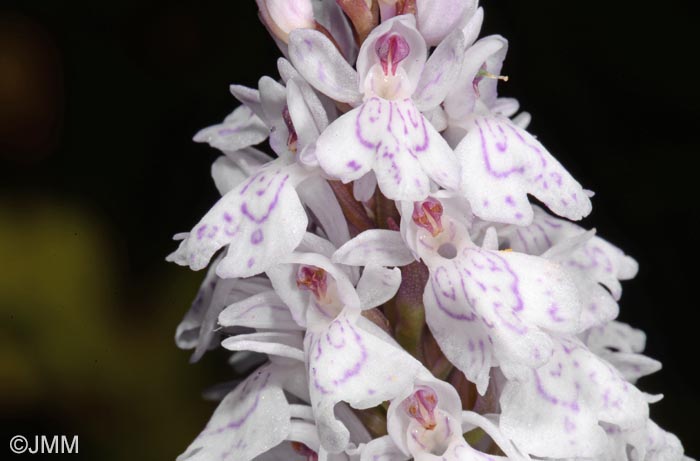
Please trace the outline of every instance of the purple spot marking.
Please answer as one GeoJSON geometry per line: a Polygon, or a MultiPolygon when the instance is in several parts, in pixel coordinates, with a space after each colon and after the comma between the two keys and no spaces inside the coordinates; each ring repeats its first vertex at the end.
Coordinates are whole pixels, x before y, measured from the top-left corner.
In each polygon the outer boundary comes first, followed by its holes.
{"type": "Polygon", "coordinates": [[[257,245],[261,243],[264,239],[262,230],[261,229],[257,229],[252,233],[251,238],[251,242],[253,245],[257,245]]]}
{"type": "Polygon", "coordinates": [[[197,231],[197,239],[201,241],[204,236],[207,228],[207,226],[208,225],[204,224],[200,226],[197,231]]]}

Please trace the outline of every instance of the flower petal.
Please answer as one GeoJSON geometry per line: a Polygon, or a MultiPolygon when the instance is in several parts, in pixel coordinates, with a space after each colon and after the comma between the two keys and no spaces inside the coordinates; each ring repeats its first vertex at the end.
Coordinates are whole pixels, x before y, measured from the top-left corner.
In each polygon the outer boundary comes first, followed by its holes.
{"type": "Polygon", "coordinates": [[[310,109],[305,100],[299,85],[293,80],[287,81],[287,105],[292,122],[298,138],[298,149],[302,150],[307,146],[315,142],[320,132],[316,124],[310,109]]]}
{"type": "Polygon", "coordinates": [[[279,377],[275,375],[276,369],[274,365],[267,365],[258,369],[224,398],[212,416],[206,427],[177,460],[182,461],[205,461],[213,459],[234,459],[238,461],[248,461],[283,441],[290,431],[290,416],[288,404],[283,391],[277,382],[279,377]]]}
{"type": "Polygon", "coordinates": [[[299,181],[300,173],[293,167],[283,167],[274,162],[261,169],[253,176],[220,199],[195,227],[188,237],[182,241],[177,251],[168,256],[167,260],[199,270],[206,266],[214,253],[224,246],[229,245],[227,254],[218,266],[217,273],[221,278],[248,277],[262,272],[277,262],[279,258],[292,252],[302,239],[307,225],[307,217],[294,188],[294,183],[299,181]]]}
{"type": "Polygon", "coordinates": [[[199,341],[199,334],[202,320],[212,301],[214,290],[217,284],[220,279],[216,275],[214,265],[207,272],[202,282],[198,292],[190,308],[176,329],[175,340],[178,347],[182,349],[192,349],[196,347],[199,341]]]}
{"type": "Polygon", "coordinates": [[[357,74],[350,64],[344,59],[335,46],[327,37],[318,31],[307,29],[298,29],[289,34],[289,57],[297,71],[314,87],[334,100],[351,104],[358,103],[361,99],[357,74]]]}
{"type": "Polygon", "coordinates": [[[601,326],[592,328],[581,336],[585,344],[591,351],[615,366],[626,379],[633,383],[639,378],[656,372],[661,369],[661,363],[641,354],[645,350],[646,336],[643,331],[635,329],[624,323],[613,321],[601,326]]]}
{"type": "Polygon", "coordinates": [[[308,179],[299,185],[297,190],[302,201],[311,211],[330,241],[336,246],[342,245],[350,239],[349,229],[341,208],[333,191],[326,180],[317,176],[313,176],[308,179]]]}
{"type": "Polygon", "coordinates": [[[517,251],[545,256],[562,264],[576,281],[580,297],[584,305],[581,321],[581,328],[585,329],[608,322],[618,316],[619,308],[616,302],[621,296],[621,285],[619,281],[633,277],[637,271],[637,262],[625,254],[618,248],[598,236],[590,235],[581,227],[571,222],[553,217],[540,208],[535,206],[533,223],[528,226],[507,226],[499,230],[502,244],[517,251]]]}
{"type": "Polygon", "coordinates": [[[390,101],[375,97],[370,99],[361,106],[345,114],[333,123],[322,133],[317,142],[316,153],[321,168],[332,177],[348,182],[359,178],[373,168],[380,188],[389,199],[418,201],[425,198],[431,189],[428,177],[443,187],[454,189],[458,182],[458,165],[453,152],[444,140],[426,120],[410,100],[390,101]]]}
{"type": "Polygon", "coordinates": [[[219,313],[226,305],[252,295],[269,289],[269,281],[255,277],[244,281],[235,279],[220,279],[215,273],[215,264],[209,270],[202,283],[198,293],[191,307],[177,328],[176,333],[176,344],[183,349],[195,349],[190,359],[191,363],[197,362],[207,350],[218,346],[218,335],[216,327],[216,319],[219,313]]]}
{"type": "MultiPolygon", "coordinates": [[[[435,50],[426,63],[415,91],[412,97],[418,109],[422,111],[432,110],[442,103],[446,96],[450,91],[461,71],[465,45],[463,36],[460,30],[454,30],[435,50]]],[[[444,16],[443,12],[439,13],[444,16]]]]}
{"type": "Polygon", "coordinates": [[[194,136],[193,141],[202,143],[205,142],[211,146],[220,150],[226,153],[231,153],[247,147],[261,143],[269,136],[269,130],[263,121],[258,117],[246,106],[240,106],[226,117],[223,123],[215,125],[202,129],[194,136]]]}
{"type": "Polygon", "coordinates": [[[302,329],[293,319],[289,309],[274,291],[266,291],[227,306],[218,316],[218,323],[224,327],[238,326],[259,329],[290,330],[298,330],[302,329]]]}
{"type": "Polygon", "coordinates": [[[362,202],[366,202],[370,200],[374,195],[376,188],[377,184],[376,177],[373,172],[369,172],[353,182],[353,197],[358,201],[362,202]]]}
{"type": "Polygon", "coordinates": [[[458,28],[460,22],[466,22],[466,18],[474,14],[477,2],[474,0],[416,0],[416,8],[417,26],[429,46],[435,46],[442,42],[449,33],[458,28]]]}
{"type": "Polygon", "coordinates": [[[531,372],[530,378],[523,382],[508,381],[501,397],[502,414],[500,420],[501,430],[520,448],[531,455],[556,458],[586,458],[598,456],[606,449],[607,443],[606,433],[599,423],[613,424],[625,430],[643,427],[648,417],[648,405],[643,394],[627,381],[610,365],[600,359],[578,342],[573,340],[558,339],[555,344],[554,355],[546,365],[531,372]]]}
{"type": "Polygon", "coordinates": [[[356,289],[361,302],[362,309],[365,310],[379,306],[390,300],[396,293],[401,283],[401,271],[397,268],[389,269],[378,265],[368,264],[365,267],[356,289]]]}
{"type": "Polygon", "coordinates": [[[413,262],[415,258],[405,243],[400,233],[395,231],[380,229],[372,229],[361,233],[345,244],[334,253],[332,259],[335,262],[347,265],[356,266],[376,265],[383,266],[403,266],[413,262]]]}
{"type": "Polygon", "coordinates": [[[336,419],[333,410],[336,403],[343,401],[358,409],[370,408],[399,394],[405,387],[410,386],[421,365],[407,353],[392,346],[358,327],[347,313],[342,313],[323,331],[316,332],[308,331],[304,342],[309,374],[311,399],[317,421],[322,446],[332,453],[340,452],[346,447],[349,435],[347,429],[336,419]]]}
{"type": "Polygon", "coordinates": [[[216,188],[222,196],[229,192],[244,181],[248,176],[236,163],[226,156],[221,156],[213,162],[211,169],[211,174],[216,188]]]}
{"type": "Polygon", "coordinates": [[[495,101],[497,80],[486,78],[478,79],[478,72],[483,69],[495,75],[499,74],[507,51],[508,43],[506,39],[497,35],[482,38],[466,50],[463,59],[463,66],[455,85],[445,101],[444,107],[451,121],[464,128],[468,128],[467,122],[476,108],[477,101],[481,95],[485,96],[489,104],[486,104],[487,111],[495,101]]]}
{"type": "Polygon", "coordinates": [[[544,202],[553,212],[576,221],[591,212],[591,203],[581,186],[535,138],[505,118],[476,116],[473,120],[471,128],[455,150],[462,167],[462,189],[472,206],[474,213],[481,218],[490,221],[526,225],[533,221],[533,210],[527,198],[528,192],[544,202]]]}
{"type": "Polygon", "coordinates": [[[578,320],[581,309],[573,283],[557,265],[543,259],[520,254],[490,251],[468,246],[453,260],[444,259],[442,263],[429,260],[430,278],[424,294],[427,323],[446,357],[460,369],[477,387],[480,393],[484,392],[488,383],[490,367],[500,364],[507,375],[519,371],[521,366],[532,368],[540,366],[548,360],[552,346],[548,331],[572,332],[578,330],[578,320]]]}
{"type": "Polygon", "coordinates": [[[476,40],[481,31],[482,26],[484,17],[484,12],[482,6],[476,9],[473,15],[465,24],[462,28],[462,32],[465,40],[465,47],[471,46],[476,40]]]}
{"type": "Polygon", "coordinates": [[[304,355],[301,349],[301,336],[291,333],[269,332],[258,332],[260,333],[241,334],[229,337],[222,341],[222,347],[232,351],[249,351],[304,362],[304,355]]]}
{"type": "Polygon", "coordinates": [[[319,7],[315,10],[315,19],[325,27],[338,45],[343,56],[346,56],[348,62],[354,62],[357,51],[357,47],[352,28],[347,18],[337,2],[329,1],[324,2],[315,2],[315,6],[319,7]]]}
{"type": "Polygon", "coordinates": [[[331,177],[339,179],[345,183],[358,179],[372,169],[375,157],[375,145],[360,138],[362,120],[367,119],[365,104],[360,107],[352,110],[341,116],[331,124],[319,137],[316,143],[316,157],[322,169],[331,177]]]}
{"type": "Polygon", "coordinates": [[[406,461],[410,459],[410,455],[405,454],[396,446],[391,437],[387,435],[375,439],[371,441],[362,448],[360,461],[406,461]]]}
{"type": "Polygon", "coordinates": [[[240,85],[230,85],[230,91],[233,96],[250,109],[258,118],[264,122],[266,122],[266,117],[261,105],[260,95],[258,90],[240,85]]]}

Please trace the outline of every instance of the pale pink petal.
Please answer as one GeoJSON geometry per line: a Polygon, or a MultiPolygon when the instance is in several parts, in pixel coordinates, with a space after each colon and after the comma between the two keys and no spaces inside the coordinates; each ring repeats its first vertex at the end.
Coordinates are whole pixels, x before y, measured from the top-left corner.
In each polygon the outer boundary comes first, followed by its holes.
{"type": "Polygon", "coordinates": [[[264,122],[266,122],[266,117],[261,105],[260,95],[258,90],[241,85],[236,85],[234,84],[229,87],[231,94],[245,106],[249,108],[258,118],[264,122]]]}
{"type": "Polygon", "coordinates": [[[360,461],[405,461],[409,460],[410,456],[405,454],[397,447],[389,436],[383,436],[374,439],[362,448],[360,461]]]}
{"type": "Polygon", "coordinates": [[[332,257],[333,261],[343,264],[355,266],[373,265],[388,266],[403,266],[416,260],[404,242],[400,232],[381,229],[371,229],[358,235],[337,250],[332,257]]]}
{"type": "Polygon", "coordinates": [[[213,459],[224,460],[249,461],[285,440],[290,430],[290,414],[288,404],[282,389],[278,383],[274,365],[262,366],[224,398],[201,433],[177,459],[179,461],[205,461],[213,459]]]}
{"type": "Polygon", "coordinates": [[[305,350],[309,373],[311,399],[318,426],[321,443],[329,452],[340,452],[347,444],[350,435],[343,424],[336,419],[333,409],[337,402],[344,401],[354,408],[363,409],[375,406],[398,395],[402,390],[411,384],[421,365],[407,353],[383,341],[358,327],[352,319],[345,314],[341,314],[323,330],[316,332],[308,331],[305,340],[305,350]]]}
{"type": "Polygon", "coordinates": [[[543,202],[554,212],[570,219],[577,220],[591,213],[591,203],[581,186],[544,147],[534,137],[505,118],[477,116],[473,119],[470,130],[455,150],[462,167],[462,190],[470,202],[474,213],[481,218],[490,221],[526,225],[532,223],[533,211],[526,194],[531,194],[543,202]]]}
{"type": "Polygon", "coordinates": [[[495,35],[482,38],[466,50],[463,59],[463,65],[456,84],[445,100],[444,108],[452,122],[466,128],[471,115],[476,110],[476,105],[483,88],[484,96],[488,96],[491,102],[495,102],[495,87],[497,80],[486,78],[478,79],[477,75],[483,68],[495,75],[499,73],[507,50],[508,42],[503,37],[495,35]],[[477,85],[478,92],[475,88],[475,81],[477,85]]]}
{"type": "Polygon", "coordinates": [[[361,304],[363,310],[370,309],[379,306],[393,298],[397,291],[401,282],[401,271],[397,268],[390,269],[377,265],[366,265],[356,288],[361,304]]]}
{"type": "Polygon", "coordinates": [[[471,46],[476,40],[481,31],[482,26],[484,17],[484,12],[482,7],[478,7],[471,18],[466,22],[462,28],[462,32],[465,40],[465,47],[471,46]]]}
{"type": "Polygon", "coordinates": [[[429,46],[437,46],[449,33],[456,29],[459,30],[460,23],[466,22],[466,18],[472,16],[476,10],[477,0],[416,0],[416,6],[417,26],[429,46]]]}
{"type": "Polygon", "coordinates": [[[317,176],[313,176],[308,179],[299,185],[297,190],[302,201],[311,211],[330,241],[336,246],[342,245],[350,239],[350,235],[346,221],[337,199],[333,191],[326,180],[317,176]]]}
{"type": "Polygon", "coordinates": [[[247,147],[259,144],[268,138],[269,130],[262,120],[258,117],[246,106],[240,106],[229,115],[226,118],[223,123],[205,128],[201,130],[194,136],[193,141],[198,142],[207,143],[211,146],[220,150],[226,153],[231,153],[247,147]]]}
{"type": "Polygon", "coordinates": [[[376,177],[373,172],[369,172],[353,182],[353,195],[356,200],[361,202],[365,202],[370,200],[374,196],[377,184],[376,177]]]}
{"type": "Polygon", "coordinates": [[[223,348],[233,351],[247,351],[260,353],[281,358],[304,362],[304,355],[302,349],[302,339],[300,334],[275,332],[257,332],[259,333],[240,334],[224,339],[221,344],[223,348]]]}
{"type": "Polygon", "coordinates": [[[434,51],[426,63],[415,91],[412,97],[419,110],[424,111],[436,108],[445,98],[450,91],[460,73],[464,56],[464,38],[460,30],[456,30],[447,37],[434,51]]]}
{"type": "Polygon", "coordinates": [[[480,393],[485,392],[490,367],[500,365],[509,373],[520,372],[520,366],[533,368],[542,365],[550,358],[552,344],[548,332],[574,332],[578,330],[578,320],[581,309],[574,284],[557,265],[542,259],[520,254],[490,251],[474,247],[466,247],[452,260],[444,258],[442,262],[429,261],[430,277],[424,296],[427,323],[446,356],[477,386],[480,393]]]}
{"type": "Polygon", "coordinates": [[[321,92],[335,100],[348,103],[358,103],[361,99],[357,74],[339,52],[333,43],[324,35],[317,30],[294,30],[289,37],[289,53],[290,59],[299,73],[313,86],[321,92]]]}
{"type": "Polygon", "coordinates": [[[600,423],[612,424],[624,430],[643,427],[648,417],[648,405],[644,395],[624,379],[614,367],[599,358],[575,340],[558,339],[555,344],[554,354],[547,364],[531,372],[529,379],[522,382],[512,381],[507,383],[500,400],[502,411],[500,422],[501,429],[520,448],[531,455],[555,458],[589,458],[602,454],[607,445],[607,436],[600,423]]]}
{"type": "Polygon", "coordinates": [[[215,252],[228,244],[228,252],[217,268],[217,274],[223,278],[246,277],[260,273],[278,262],[279,258],[291,253],[303,238],[307,223],[307,217],[294,188],[294,182],[299,180],[293,168],[281,166],[277,163],[271,163],[219,200],[195,227],[186,239],[182,241],[177,251],[168,256],[167,260],[199,270],[206,266],[215,252]],[[285,232],[278,231],[285,228],[285,232]]]}
{"type": "Polygon", "coordinates": [[[456,187],[459,168],[453,152],[444,140],[424,118],[410,100],[390,101],[378,98],[371,98],[366,103],[341,117],[333,123],[322,133],[317,142],[316,153],[321,168],[329,175],[347,182],[358,179],[371,169],[375,172],[380,189],[389,199],[417,201],[425,198],[430,190],[429,178],[446,188],[456,187]]]}
{"type": "Polygon", "coordinates": [[[302,329],[293,319],[289,309],[274,291],[266,291],[229,305],[218,315],[218,323],[224,327],[238,326],[257,329],[292,330],[298,330],[302,329]]]}

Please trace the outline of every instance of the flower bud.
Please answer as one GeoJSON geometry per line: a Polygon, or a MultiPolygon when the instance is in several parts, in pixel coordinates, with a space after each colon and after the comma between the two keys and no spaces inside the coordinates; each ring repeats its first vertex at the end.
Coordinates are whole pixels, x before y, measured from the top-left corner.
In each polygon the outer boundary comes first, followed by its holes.
{"type": "Polygon", "coordinates": [[[311,0],[256,0],[263,21],[275,36],[286,43],[290,32],[296,29],[311,29],[315,28],[315,22],[311,0]]]}

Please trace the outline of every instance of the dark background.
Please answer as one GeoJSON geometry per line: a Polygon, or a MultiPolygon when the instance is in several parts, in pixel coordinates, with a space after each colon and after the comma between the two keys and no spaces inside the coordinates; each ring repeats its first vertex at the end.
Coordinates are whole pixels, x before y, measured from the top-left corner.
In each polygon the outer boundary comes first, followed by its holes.
{"type": "MultiPolygon", "coordinates": [[[[200,399],[200,390],[230,376],[222,354],[209,355],[199,365],[187,365],[188,353],[177,350],[171,337],[202,276],[162,261],[175,246],[169,239],[173,233],[188,230],[217,198],[208,170],[217,152],[189,140],[199,128],[218,122],[237,104],[227,91],[230,82],[254,86],[261,75],[276,75],[277,50],[258,21],[253,1],[176,1],[66,2],[26,0],[3,3],[0,9],[0,403],[6,428],[3,451],[11,434],[79,434],[81,454],[88,459],[174,459],[203,426],[214,406],[200,399]]],[[[687,2],[615,1],[594,9],[589,2],[482,0],[486,13],[484,34],[501,33],[512,43],[504,69],[511,81],[501,85],[501,95],[517,97],[534,118],[530,128],[585,187],[595,190],[594,213],[584,223],[640,261],[638,279],[625,283],[621,319],[648,332],[648,355],[663,361],[664,370],[640,382],[645,392],[666,394],[663,401],[652,406],[652,418],[681,438],[689,455],[700,456],[696,425],[700,399],[694,389],[698,351],[696,324],[698,271],[695,266],[698,213],[698,94],[694,76],[697,18],[687,2]]]]}

